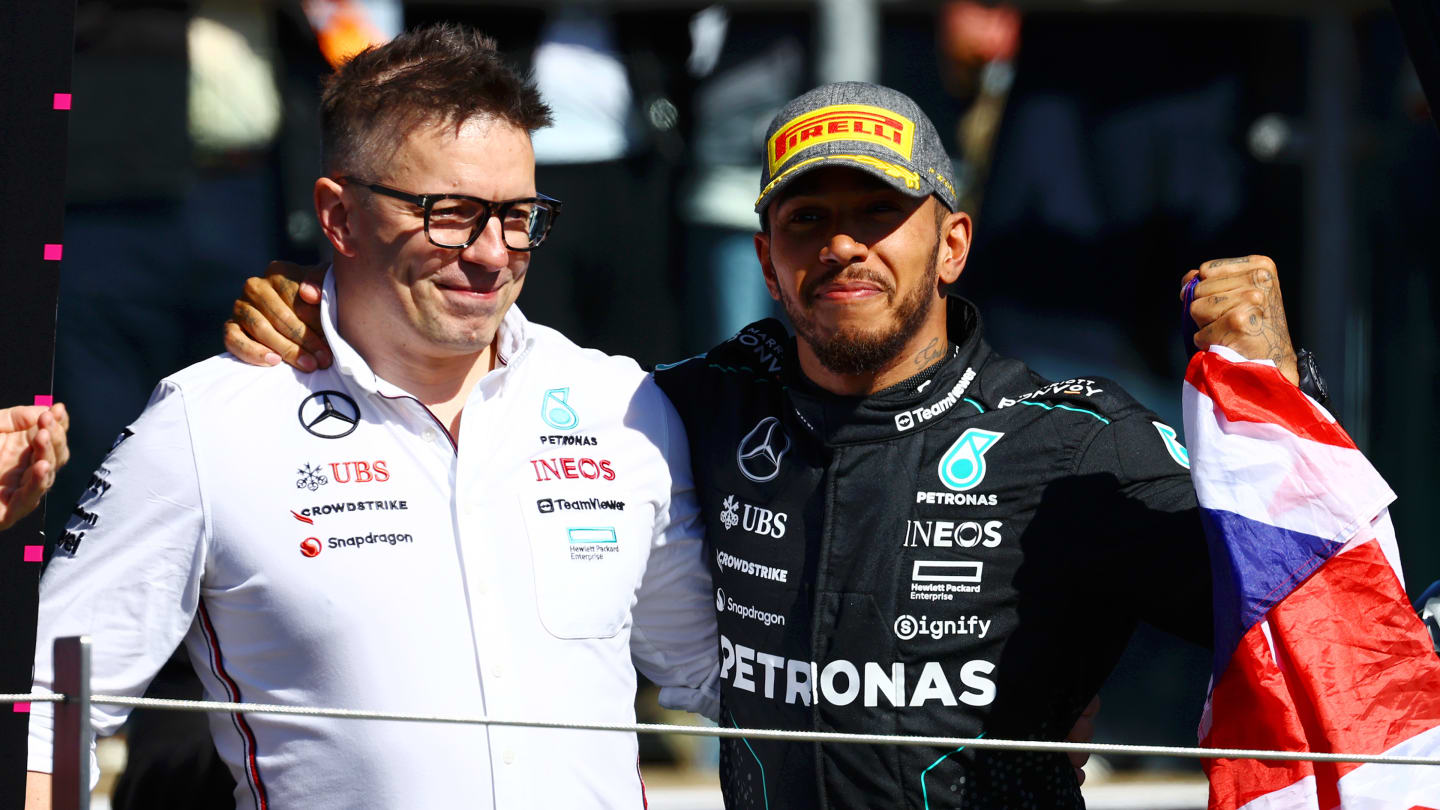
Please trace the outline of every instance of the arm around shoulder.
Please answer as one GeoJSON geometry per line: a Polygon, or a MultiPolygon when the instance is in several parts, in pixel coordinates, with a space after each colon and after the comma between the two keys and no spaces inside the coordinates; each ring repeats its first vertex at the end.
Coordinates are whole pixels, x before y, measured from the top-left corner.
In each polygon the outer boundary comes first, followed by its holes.
{"type": "Polygon", "coordinates": [[[661,688],[660,703],[667,707],[694,712],[715,719],[719,708],[719,651],[710,574],[703,556],[703,528],[690,465],[689,444],[682,423],[667,398],[655,390],[664,422],[663,438],[659,444],[668,473],[667,494],[656,515],[649,559],[633,611],[632,656],[638,669],[661,688]]]}

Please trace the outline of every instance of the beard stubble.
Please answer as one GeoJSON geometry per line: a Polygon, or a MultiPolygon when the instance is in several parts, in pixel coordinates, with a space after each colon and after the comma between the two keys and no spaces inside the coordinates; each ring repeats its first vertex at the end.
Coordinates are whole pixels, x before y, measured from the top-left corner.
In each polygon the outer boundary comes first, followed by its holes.
{"type": "Polygon", "coordinates": [[[831,372],[844,375],[857,375],[873,373],[882,369],[899,354],[924,323],[933,305],[933,293],[938,277],[938,257],[941,241],[937,236],[924,279],[894,309],[889,323],[878,328],[842,328],[828,335],[818,324],[809,307],[782,295],[782,305],[799,338],[807,343],[822,365],[831,372]]]}

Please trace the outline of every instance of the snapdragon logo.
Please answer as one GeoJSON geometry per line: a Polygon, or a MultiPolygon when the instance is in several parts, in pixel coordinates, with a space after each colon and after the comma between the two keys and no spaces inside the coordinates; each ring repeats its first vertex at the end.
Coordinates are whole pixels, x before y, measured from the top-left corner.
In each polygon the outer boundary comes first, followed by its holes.
{"type": "Polygon", "coordinates": [[[752,606],[739,604],[724,594],[723,589],[717,588],[716,593],[716,604],[717,612],[734,614],[739,617],[759,622],[768,627],[777,624],[784,627],[786,621],[783,615],[762,610],[752,606]]]}
{"type": "Polygon", "coordinates": [[[414,542],[412,535],[405,533],[368,533],[364,536],[342,537],[330,537],[327,541],[328,547],[332,549],[346,547],[355,548],[384,545],[394,546],[400,544],[414,542]]]}

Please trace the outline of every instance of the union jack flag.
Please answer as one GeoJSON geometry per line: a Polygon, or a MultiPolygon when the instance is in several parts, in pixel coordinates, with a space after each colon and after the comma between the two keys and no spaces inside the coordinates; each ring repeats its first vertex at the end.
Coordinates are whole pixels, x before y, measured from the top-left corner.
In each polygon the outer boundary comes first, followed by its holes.
{"type": "MultiPolygon", "coordinates": [[[[1194,355],[1185,376],[1184,413],[1194,480],[1208,538],[1214,579],[1215,646],[1211,686],[1198,733],[1203,747],[1440,757],[1440,664],[1424,628],[1407,601],[1388,507],[1395,495],[1331,415],[1289,383],[1266,361],[1249,361],[1222,347],[1194,355]]],[[[1434,766],[1207,759],[1211,810],[1440,809],[1440,767],[1434,766]]]]}

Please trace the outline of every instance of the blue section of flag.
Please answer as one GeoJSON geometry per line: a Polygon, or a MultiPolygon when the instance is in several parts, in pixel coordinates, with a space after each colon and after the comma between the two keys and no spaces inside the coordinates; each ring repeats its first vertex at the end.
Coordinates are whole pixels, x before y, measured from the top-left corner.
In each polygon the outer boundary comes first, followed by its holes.
{"type": "Polygon", "coordinates": [[[1241,637],[1343,545],[1334,541],[1256,521],[1230,511],[1202,508],[1201,513],[1210,547],[1215,617],[1213,676],[1218,680],[1240,642],[1241,637]]]}

